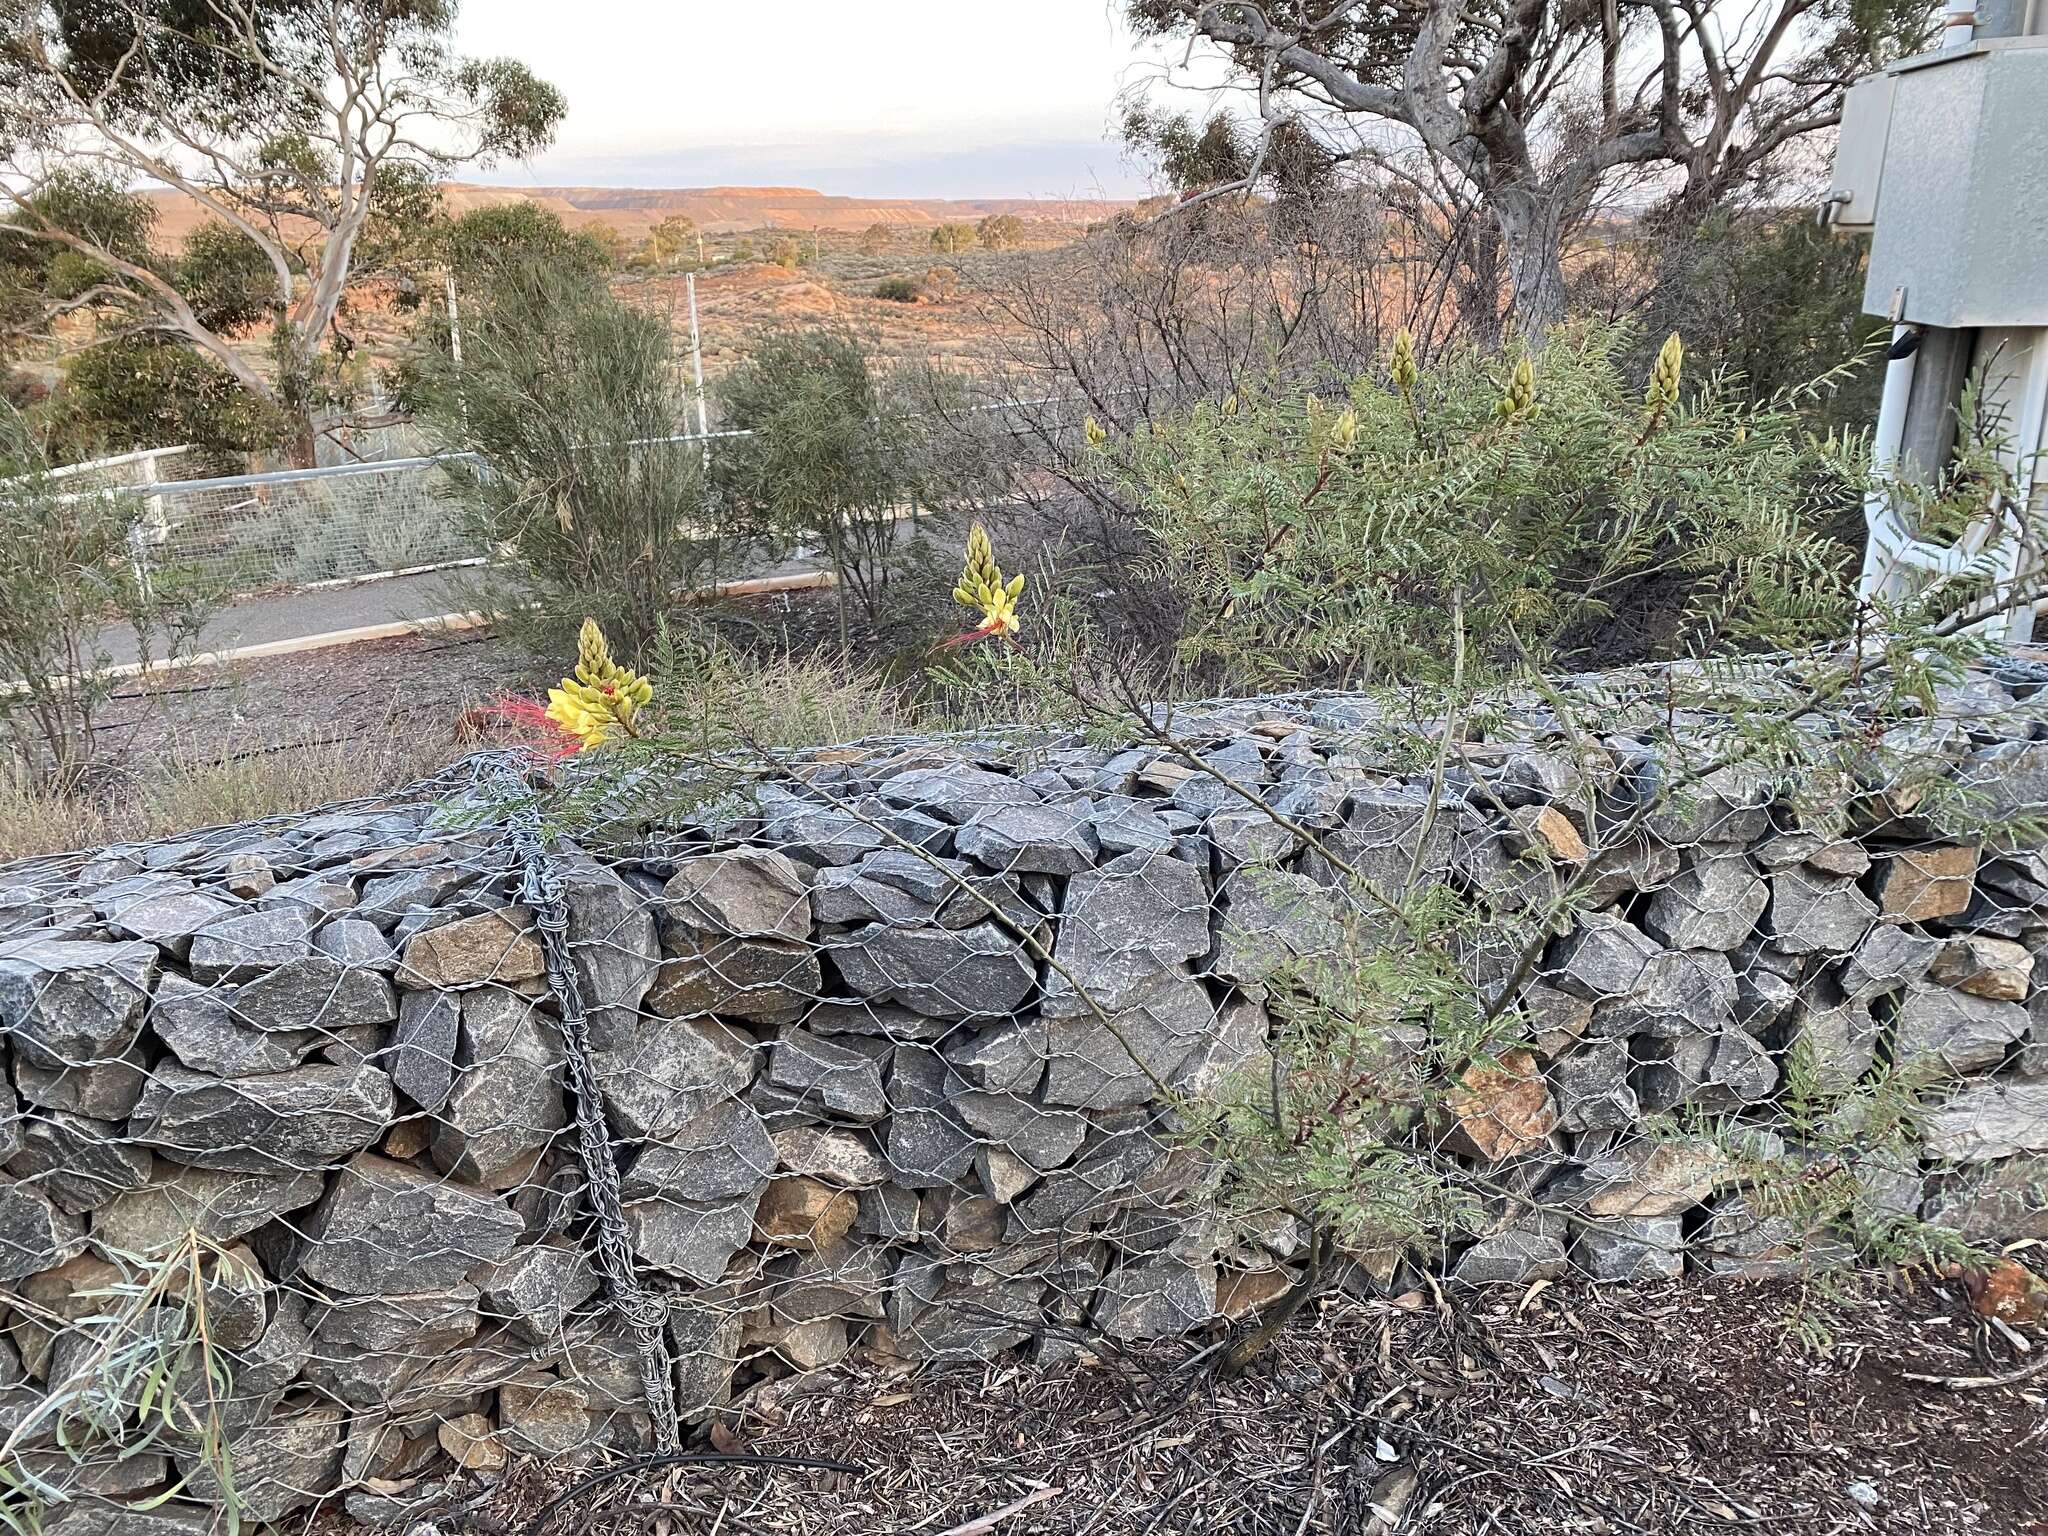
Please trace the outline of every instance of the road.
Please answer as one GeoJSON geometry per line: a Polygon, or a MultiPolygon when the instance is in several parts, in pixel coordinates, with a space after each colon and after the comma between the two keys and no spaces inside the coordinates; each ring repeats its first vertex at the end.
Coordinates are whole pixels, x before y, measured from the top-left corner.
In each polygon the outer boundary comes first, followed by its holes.
{"type": "MultiPolygon", "coordinates": [[[[209,619],[184,655],[198,662],[241,654],[275,654],[397,633],[463,611],[462,579],[469,571],[452,569],[243,598],[224,607],[209,619]]],[[[779,561],[764,560],[756,573],[733,585],[741,588],[760,582],[787,585],[813,585],[822,577],[823,558],[802,550],[779,561]]],[[[137,638],[131,626],[116,623],[99,631],[98,644],[116,671],[139,671],[137,638]]]]}
{"type": "MultiPolygon", "coordinates": [[[[448,570],[238,599],[213,615],[188,651],[196,655],[230,652],[253,646],[278,645],[385,624],[410,623],[443,615],[463,606],[448,589],[466,572],[448,570]]],[[[100,631],[101,650],[117,665],[132,665],[139,660],[136,637],[130,625],[116,624],[100,631]]]]}

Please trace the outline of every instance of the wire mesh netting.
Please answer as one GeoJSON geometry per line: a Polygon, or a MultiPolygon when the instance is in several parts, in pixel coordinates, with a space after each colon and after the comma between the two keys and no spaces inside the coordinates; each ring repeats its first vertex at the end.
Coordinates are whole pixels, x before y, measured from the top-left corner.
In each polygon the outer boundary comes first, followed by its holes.
{"type": "Polygon", "coordinates": [[[407,459],[313,471],[289,471],[144,486],[145,520],[138,558],[147,570],[175,569],[195,576],[214,588],[242,592],[360,578],[480,558],[487,553],[463,522],[447,472],[433,459],[407,459]]]}
{"type": "MultiPolygon", "coordinates": [[[[389,800],[0,871],[0,1014],[10,1061],[0,1205],[0,1513],[74,1536],[150,1500],[179,1532],[289,1517],[332,1497],[366,1522],[461,1505],[515,1457],[573,1462],[662,1446],[774,1384],[839,1365],[1068,1358],[1168,1338],[1218,1352],[1305,1287],[1384,1293],[1412,1285],[1799,1273],[1864,1256],[1970,1255],[2048,1221],[2047,859],[2048,703],[2041,672],[2009,662],[1944,686],[1933,714],[1814,728],[1811,749],[1731,756],[1727,723],[1686,705],[1678,671],[1583,680],[1450,731],[1383,698],[1308,696],[1201,706],[1133,721],[1119,742],[1040,731],[876,741],[777,758],[736,753],[584,784],[582,821],[568,828],[519,762],[481,758],[389,800]]],[[[1755,692],[1768,710],[1791,679],[1764,670],[1755,692]]]]}

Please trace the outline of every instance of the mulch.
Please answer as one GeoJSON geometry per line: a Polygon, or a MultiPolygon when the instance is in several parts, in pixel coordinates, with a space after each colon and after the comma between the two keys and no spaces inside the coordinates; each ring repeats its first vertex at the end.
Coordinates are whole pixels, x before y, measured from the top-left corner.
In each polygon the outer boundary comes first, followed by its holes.
{"type": "Polygon", "coordinates": [[[2048,1373],[2018,1384],[1960,1387],[1910,1379],[2005,1377],[2048,1351],[2048,1332],[2003,1331],[1976,1320],[1957,1286],[1895,1276],[1828,1288],[1692,1279],[1657,1288],[1597,1290],[1580,1284],[1378,1301],[1332,1300],[1295,1322],[1242,1378],[1219,1381],[1188,1345],[1089,1355],[1058,1365],[910,1370],[869,1363],[759,1387],[714,1434],[716,1449],[739,1456],[816,1458],[858,1469],[839,1473],[754,1463],[637,1469],[580,1491],[556,1468],[516,1465],[484,1507],[438,1530],[556,1536],[725,1533],[927,1533],[931,1536],[1135,1536],[1168,1533],[1636,1536],[1648,1532],[1940,1533],[2048,1536],[2048,1373]]]}

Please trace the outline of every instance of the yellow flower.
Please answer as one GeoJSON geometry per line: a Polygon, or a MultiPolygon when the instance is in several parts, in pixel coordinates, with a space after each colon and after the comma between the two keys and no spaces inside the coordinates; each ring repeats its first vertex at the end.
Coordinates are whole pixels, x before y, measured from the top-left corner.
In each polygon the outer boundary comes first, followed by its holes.
{"type": "Polygon", "coordinates": [[[1083,428],[1084,438],[1090,447],[1099,448],[1107,441],[1108,433],[1090,413],[1084,419],[1083,428]]]}
{"type": "Polygon", "coordinates": [[[1536,394],[1532,359],[1525,355],[1518,361],[1513,370],[1506,391],[1496,407],[1496,414],[1504,420],[1515,420],[1533,416],[1536,409],[1536,394]]]}
{"type": "Polygon", "coordinates": [[[639,712],[651,702],[652,681],[614,661],[604,635],[594,620],[586,618],[579,633],[578,661],[574,673],[548,692],[547,718],[578,740],[583,751],[638,732],[635,722],[639,712]]]}
{"type": "Polygon", "coordinates": [[[1014,633],[1018,627],[1017,601],[1026,581],[1021,573],[1006,581],[995,559],[990,538],[984,526],[977,521],[970,529],[964,568],[953,594],[956,601],[981,615],[981,622],[969,637],[1014,633]]]}
{"type": "Polygon", "coordinates": [[[1683,344],[1676,331],[1670,334],[1657,355],[1645,393],[1645,410],[1653,421],[1661,418],[1664,412],[1677,403],[1682,372],[1683,344]]]}
{"type": "Polygon", "coordinates": [[[1415,358],[1414,339],[1407,327],[1398,330],[1394,339],[1390,370],[1396,389],[1405,397],[1412,397],[1418,380],[1418,370],[1415,358]]]}

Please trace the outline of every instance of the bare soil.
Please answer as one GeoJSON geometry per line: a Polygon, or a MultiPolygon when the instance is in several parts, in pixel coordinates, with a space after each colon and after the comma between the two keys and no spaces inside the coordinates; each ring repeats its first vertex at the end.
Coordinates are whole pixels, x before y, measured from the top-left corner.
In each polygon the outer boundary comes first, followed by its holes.
{"type": "Polygon", "coordinates": [[[1792,1281],[1751,1284],[1693,1279],[1659,1288],[1598,1290],[1582,1285],[1365,1302],[1336,1299],[1289,1329],[1243,1379],[1219,1382],[1186,1346],[1078,1356],[1067,1366],[915,1370],[887,1358],[758,1388],[713,1435],[724,1455],[815,1458],[852,1468],[842,1473],[752,1462],[633,1469],[584,1489],[556,1468],[521,1466],[469,1513],[441,1516],[440,1531],[603,1536],[645,1532],[929,1532],[936,1536],[1126,1536],[1172,1532],[1635,1536],[1646,1532],[2048,1534],[2048,1376],[2009,1386],[1955,1387],[1910,1379],[2007,1375],[2048,1346],[2037,1329],[2024,1355],[1976,1319],[1954,1285],[1894,1277],[1824,1300],[1792,1281]],[[1821,1354],[1798,1341],[1827,1335],[1821,1354]]]}

